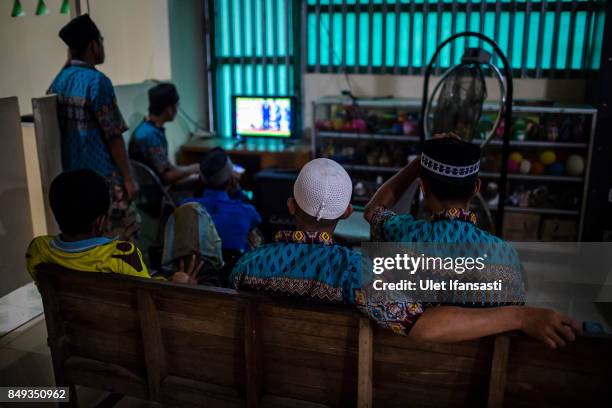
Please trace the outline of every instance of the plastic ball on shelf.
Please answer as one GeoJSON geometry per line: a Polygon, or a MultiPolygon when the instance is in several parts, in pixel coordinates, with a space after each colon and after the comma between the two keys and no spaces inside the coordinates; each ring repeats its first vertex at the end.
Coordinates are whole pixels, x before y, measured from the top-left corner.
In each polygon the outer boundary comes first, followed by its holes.
{"type": "Polygon", "coordinates": [[[555,153],[549,150],[548,150],[541,153],[540,158],[541,163],[545,165],[549,165],[555,162],[556,161],[556,157],[555,153]]]}
{"type": "Polygon", "coordinates": [[[344,125],[344,122],[342,118],[333,118],[331,122],[332,128],[337,131],[341,131],[344,125]]]}
{"type": "Polygon", "coordinates": [[[542,163],[538,162],[533,162],[531,166],[531,173],[536,175],[543,174],[545,171],[545,167],[542,163]]]}
{"type": "Polygon", "coordinates": [[[526,159],[525,159],[520,162],[519,170],[521,174],[529,174],[531,170],[532,165],[530,161],[526,159]]]}
{"type": "Polygon", "coordinates": [[[523,159],[523,155],[519,152],[514,152],[510,154],[509,159],[514,161],[518,163],[521,163],[523,159]]]}
{"type": "Polygon", "coordinates": [[[520,165],[519,162],[515,161],[516,160],[509,159],[508,162],[508,172],[511,173],[517,173],[519,170],[520,165]]]}
{"type": "Polygon", "coordinates": [[[408,119],[404,122],[402,126],[404,135],[415,135],[418,131],[418,122],[413,120],[408,119]]]}
{"type": "Polygon", "coordinates": [[[559,176],[563,174],[565,169],[565,166],[561,163],[557,162],[551,164],[547,166],[548,173],[555,176],[559,176]]]}
{"type": "Polygon", "coordinates": [[[353,119],[352,121],[352,125],[354,130],[359,133],[365,133],[367,130],[367,124],[365,120],[363,119],[353,119]]]}
{"type": "Polygon", "coordinates": [[[569,175],[576,176],[581,176],[584,172],[585,165],[584,160],[581,155],[573,154],[568,157],[566,163],[567,171],[569,175]]]}

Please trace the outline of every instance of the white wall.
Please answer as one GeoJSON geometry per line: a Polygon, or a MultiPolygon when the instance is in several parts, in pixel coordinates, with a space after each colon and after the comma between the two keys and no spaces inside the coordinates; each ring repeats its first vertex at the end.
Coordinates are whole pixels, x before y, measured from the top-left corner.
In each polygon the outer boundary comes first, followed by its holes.
{"type": "Polygon", "coordinates": [[[43,95],[67,58],[66,47],[57,36],[60,28],[70,20],[70,16],[59,14],[61,0],[51,0],[45,1],[51,12],[48,16],[34,16],[37,0],[21,0],[27,16],[16,18],[11,17],[13,1],[1,0],[0,8],[0,97],[18,96],[21,114],[32,113],[31,98],[43,95]]]}
{"type": "MultiPolygon", "coordinates": [[[[171,78],[168,18],[168,0],[89,0],[91,16],[99,27],[105,39],[106,62],[98,68],[110,77],[114,85],[139,83],[147,79],[169,80],[171,78]]],[[[62,26],[70,20],[70,16],[59,14],[61,0],[46,0],[51,14],[44,16],[34,16],[37,0],[21,0],[27,15],[19,18],[11,18],[11,13],[13,1],[1,0],[0,8],[0,97],[18,96],[21,114],[31,113],[31,98],[43,95],[67,58],[66,46],[57,35],[62,26]]],[[[86,2],[82,0],[83,12],[87,12],[86,2]]]]}

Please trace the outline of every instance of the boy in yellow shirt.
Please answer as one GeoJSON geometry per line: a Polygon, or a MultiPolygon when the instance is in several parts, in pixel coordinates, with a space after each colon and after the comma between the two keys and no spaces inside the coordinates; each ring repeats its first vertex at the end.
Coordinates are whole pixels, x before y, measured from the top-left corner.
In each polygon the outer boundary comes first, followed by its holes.
{"type": "MultiPolygon", "coordinates": [[[[39,236],[30,243],[26,255],[27,269],[36,282],[36,270],[39,265],[47,263],[56,264],[69,269],[87,272],[101,272],[125,274],[150,279],[149,271],[143,261],[141,251],[132,243],[103,236],[108,220],[111,202],[109,186],[105,179],[92,171],[84,169],[61,173],[50,185],[49,198],[52,211],[61,231],[57,236],[39,236]]],[[[194,255],[186,272],[180,271],[173,274],[171,280],[175,282],[196,284],[195,277],[201,265],[196,266],[194,255]]]]}

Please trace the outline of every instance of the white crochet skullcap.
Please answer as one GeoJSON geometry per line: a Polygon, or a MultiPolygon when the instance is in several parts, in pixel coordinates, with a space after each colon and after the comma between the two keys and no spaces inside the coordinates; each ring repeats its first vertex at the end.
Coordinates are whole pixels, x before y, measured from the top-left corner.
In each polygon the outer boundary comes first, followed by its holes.
{"type": "Polygon", "coordinates": [[[346,210],[350,202],[352,191],[352,183],[349,176],[342,166],[332,160],[324,158],[319,158],[311,161],[302,168],[297,178],[293,189],[294,197],[299,207],[310,216],[314,217],[318,220],[323,219],[331,220],[338,219],[346,210]]]}

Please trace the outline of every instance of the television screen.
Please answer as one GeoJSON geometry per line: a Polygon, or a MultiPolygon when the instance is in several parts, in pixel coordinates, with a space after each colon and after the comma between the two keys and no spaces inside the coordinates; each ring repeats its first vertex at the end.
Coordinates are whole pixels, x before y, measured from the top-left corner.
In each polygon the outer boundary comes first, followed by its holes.
{"type": "Polygon", "coordinates": [[[238,137],[262,137],[289,138],[292,136],[293,110],[293,101],[291,97],[264,97],[242,96],[234,96],[234,121],[233,125],[234,135],[238,137]]]}

